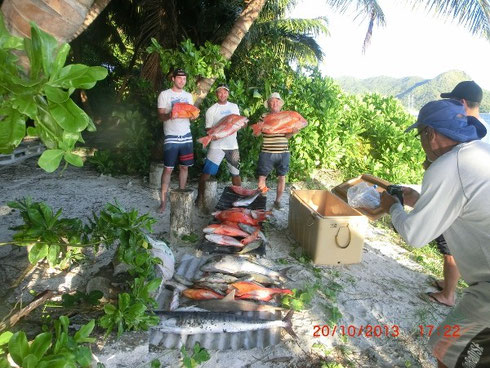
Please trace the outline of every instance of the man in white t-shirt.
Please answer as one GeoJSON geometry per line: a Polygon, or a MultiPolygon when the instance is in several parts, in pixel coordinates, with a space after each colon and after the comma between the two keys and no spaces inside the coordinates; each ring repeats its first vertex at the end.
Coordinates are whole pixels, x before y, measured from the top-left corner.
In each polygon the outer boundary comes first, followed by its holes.
{"type": "Polygon", "coordinates": [[[176,164],[179,163],[179,189],[185,189],[188,175],[188,167],[194,164],[193,144],[190,126],[190,120],[187,118],[181,118],[171,119],[171,114],[172,108],[175,103],[184,103],[193,104],[193,99],[191,94],[183,90],[186,83],[186,75],[185,71],[179,68],[174,70],[172,77],[173,86],[169,89],[162,91],[158,97],[158,119],[163,122],[164,136],[164,169],[162,174],[161,195],[161,203],[157,212],[162,212],[165,210],[167,193],[170,182],[171,174],[176,164]]]}
{"type": "MultiPolygon", "coordinates": [[[[203,195],[206,181],[212,176],[216,175],[221,162],[225,158],[230,173],[232,177],[232,185],[241,186],[241,181],[239,169],[240,159],[237,140],[237,132],[227,137],[217,140],[212,141],[208,149],[207,156],[199,182],[196,204],[200,200],[203,195]]],[[[206,111],[206,120],[205,125],[206,131],[213,127],[223,118],[231,114],[240,114],[239,109],[237,105],[228,101],[229,93],[229,87],[225,84],[220,84],[216,90],[216,95],[219,100],[206,111]]]]}

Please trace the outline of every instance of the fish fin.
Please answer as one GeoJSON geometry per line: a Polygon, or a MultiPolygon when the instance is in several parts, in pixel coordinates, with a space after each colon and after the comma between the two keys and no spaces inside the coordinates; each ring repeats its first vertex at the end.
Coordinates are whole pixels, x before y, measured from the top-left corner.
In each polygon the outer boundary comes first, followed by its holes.
{"type": "Polygon", "coordinates": [[[294,310],[290,310],[286,315],[282,321],[286,323],[285,329],[292,337],[296,339],[298,337],[295,333],[292,328],[292,324],[291,320],[294,313],[294,310]]]}
{"type": "Polygon", "coordinates": [[[234,301],[235,299],[235,297],[236,289],[234,289],[230,291],[222,300],[223,301],[234,301]]]}
{"type": "Polygon", "coordinates": [[[206,137],[199,138],[198,141],[199,142],[203,144],[203,147],[207,147],[207,145],[211,142],[212,138],[208,136],[204,136],[206,137]]]}
{"type": "Polygon", "coordinates": [[[259,136],[261,133],[263,123],[255,123],[257,124],[253,124],[251,127],[255,136],[259,136]]]}

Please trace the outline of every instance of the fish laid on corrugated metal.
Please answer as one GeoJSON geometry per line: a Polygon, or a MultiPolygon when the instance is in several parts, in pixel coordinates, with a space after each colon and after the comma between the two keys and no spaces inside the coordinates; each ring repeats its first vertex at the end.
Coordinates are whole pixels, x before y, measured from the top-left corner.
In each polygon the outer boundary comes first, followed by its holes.
{"type": "Polygon", "coordinates": [[[224,224],[211,224],[204,228],[203,232],[207,234],[212,234],[225,235],[234,237],[234,236],[246,238],[250,235],[236,226],[231,226],[224,224]]]}
{"type": "Polygon", "coordinates": [[[200,110],[196,107],[193,105],[186,103],[182,103],[178,102],[180,103],[175,103],[172,107],[171,115],[171,119],[181,118],[185,118],[196,119],[199,115],[200,110]]]}
{"type": "MultiPolygon", "coordinates": [[[[281,282],[265,275],[260,274],[256,273],[250,273],[240,278],[238,281],[254,281],[259,283],[263,285],[281,285],[281,282]]],[[[248,245],[255,244],[256,243],[252,243],[248,245]]],[[[246,249],[244,247],[242,250],[246,249]]],[[[283,273],[284,271],[285,270],[281,271],[283,273]]]]}
{"type": "Polygon", "coordinates": [[[231,275],[219,273],[211,273],[200,278],[193,280],[196,282],[201,282],[222,283],[231,283],[236,281],[239,279],[236,277],[231,275]]]}
{"type": "Polygon", "coordinates": [[[287,289],[273,288],[266,288],[256,282],[240,281],[232,284],[231,286],[237,290],[235,295],[239,298],[250,299],[265,301],[269,301],[277,294],[294,294],[291,290],[287,289]]]}
{"type": "Polygon", "coordinates": [[[152,329],[165,333],[169,333],[181,335],[189,335],[211,333],[222,333],[227,332],[231,333],[283,327],[292,337],[297,337],[292,328],[291,318],[293,314],[292,310],[287,313],[283,320],[270,320],[258,319],[239,315],[220,312],[157,312],[161,317],[160,323],[152,329]]]}
{"type": "Polygon", "coordinates": [[[237,201],[233,202],[233,206],[236,207],[246,207],[253,203],[257,198],[260,195],[262,195],[266,193],[268,189],[267,187],[263,187],[265,188],[260,189],[254,194],[251,195],[244,198],[238,199],[237,201]]]}
{"type": "Polygon", "coordinates": [[[219,294],[222,295],[226,295],[229,289],[229,285],[228,283],[216,282],[197,282],[194,284],[194,288],[201,289],[208,289],[214,291],[219,294]]]}
{"type": "Polygon", "coordinates": [[[243,196],[250,196],[256,194],[257,192],[261,192],[259,188],[255,189],[250,189],[239,186],[232,185],[228,187],[237,194],[243,196]]]}
{"type": "Polygon", "coordinates": [[[239,275],[243,276],[253,273],[265,275],[275,280],[284,281],[287,279],[280,273],[272,270],[266,267],[246,260],[241,257],[226,255],[216,261],[212,260],[201,267],[201,270],[205,272],[219,272],[231,274],[236,276],[239,275]]]}
{"type": "Polygon", "coordinates": [[[207,136],[197,139],[205,147],[212,141],[221,139],[229,136],[235,133],[246,125],[248,121],[248,118],[235,114],[231,114],[224,117],[214,126],[207,131],[207,136]]]}
{"type": "Polygon", "coordinates": [[[294,111],[280,111],[280,112],[268,114],[264,119],[264,120],[251,126],[254,135],[257,136],[262,133],[269,134],[288,134],[296,132],[308,125],[308,122],[298,113],[294,111]]]}
{"type": "Polygon", "coordinates": [[[267,311],[271,312],[280,311],[284,310],[284,308],[268,305],[255,303],[255,302],[243,300],[235,300],[235,290],[232,290],[227,296],[222,299],[218,300],[210,300],[200,301],[196,303],[199,307],[210,311],[217,312],[227,312],[250,311],[267,311]]]}
{"type": "Polygon", "coordinates": [[[234,238],[230,236],[214,234],[206,234],[205,237],[207,240],[213,243],[224,246],[229,246],[242,248],[245,245],[241,243],[241,242],[234,238]]]}
{"type": "Polygon", "coordinates": [[[223,298],[223,296],[213,291],[206,289],[186,289],[181,293],[185,296],[190,299],[199,300],[215,299],[219,299],[223,298]]]}

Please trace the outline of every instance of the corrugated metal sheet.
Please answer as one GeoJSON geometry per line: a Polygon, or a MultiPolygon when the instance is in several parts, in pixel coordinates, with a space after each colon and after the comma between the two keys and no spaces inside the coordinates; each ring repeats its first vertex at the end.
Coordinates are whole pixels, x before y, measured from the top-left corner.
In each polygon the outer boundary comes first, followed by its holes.
{"type": "MultiPolygon", "coordinates": [[[[195,342],[199,342],[202,347],[212,350],[231,350],[261,348],[278,344],[281,336],[281,328],[275,328],[264,330],[251,331],[236,333],[213,333],[190,335],[164,334],[155,327],[150,331],[150,351],[159,351],[163,349],[175,348],[179,348],[184,344],[188,350],[194,346],[195,342]]],[[[176,270],[176,274],[191,280],[197,277],[201,277],[203,274],[200,268],[206,261],[209,257],[196,257],[185,255],[176,270]]],[[[280,311],[274,313],[266,312],[237,312],[236,314],[259,319],[277,320],[282,318],[280,311]]],[[[159,302],[159,309],[168,310],[169,305],[172,295],[171,291],[167,290],[160,295],[159,302]]]]}

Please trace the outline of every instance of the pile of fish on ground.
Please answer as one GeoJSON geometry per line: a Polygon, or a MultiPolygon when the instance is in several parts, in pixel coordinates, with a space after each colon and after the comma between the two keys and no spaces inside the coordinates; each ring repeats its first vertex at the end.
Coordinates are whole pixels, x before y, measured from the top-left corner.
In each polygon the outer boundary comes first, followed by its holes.
{"type": "MultiPolygon", "coordinates": [[[[280,331],[283,327],[290,335],[295,336],[291,324],[292,310],[282,319],[281,313],[284,309],[278,306],[277,297],[283,294],[292,294],[291,290],[282,287],[287,278],[280,273],[253,261],[250,253],[262,242],[267,242],[260,226],[270,213],[263,210],[253,210],[237,207],[212,213],[220,223],[209,225],[203,230],[208,241],[214,242],[220,247],[235,247],[241,250],[235,255],[216,255],[206,258],[190,257],[183,259],[172,280],[166,283],[173,292],[167,311],[157,311],[162,321],[152,329],[150,344],[154,347],[172,348],[184,345],[191,348],[198,340],[204,348],[220,350],[259,347],[263,347],[276,344],[280,341],[280,331]]],[[[245,201],[238,201],[234,204],[248,206],[265,190],[253,190],[245,201]]],[[[244,188],[235,188],[243,196],[244,188]]]]}
{"type": "Polygon", "coordinates": [[[230,186],[229,188],[237,195],[238,199],[232,203],[233,207],[212,213],[214,220],[219,223],[213,223],[204,228],[205,238],[208,242],[212,243],[215,247],[211,247],[208,253],[229,253],[244,254],[255,251],[263,244],[268,243],[261,229],[261,223],[266,221],[271,212],[263,209],[252,209],[246,208],[256,201],[259,196],[263,196],[266,192],[267,188],[253,190],[235,186],[230,186]]]}

